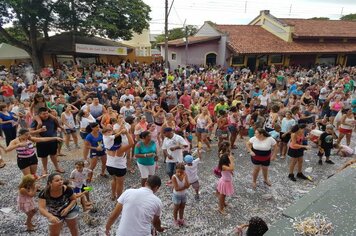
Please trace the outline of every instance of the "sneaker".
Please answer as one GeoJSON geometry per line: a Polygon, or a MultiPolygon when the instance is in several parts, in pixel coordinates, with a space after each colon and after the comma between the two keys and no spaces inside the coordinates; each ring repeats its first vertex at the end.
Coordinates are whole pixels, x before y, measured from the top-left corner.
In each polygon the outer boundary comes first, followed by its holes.
{"type": "Polygon", "coordinates": [[[296,177],[295,179],[294,174],[289,174],[288,178],[293,181],[295,182],[296,181],[296,177]]]}
{"type": "Polygon", "coordinates": [[[329,164],[336,164],[334,162],[330,160],[326,160],[325,162],[329,164]]]}
{"type": "Polygon", "coordinates": [[[324,164],[323,163],[321,159],[318,161],[319,166],[320,165],[324,164]]]}
{"type": "Polygon", "coordinates": [[[307,180],[308,178],[302,173],[298,173],[297,176],[297,178],[304,179],[302,180],[307,180]]]}

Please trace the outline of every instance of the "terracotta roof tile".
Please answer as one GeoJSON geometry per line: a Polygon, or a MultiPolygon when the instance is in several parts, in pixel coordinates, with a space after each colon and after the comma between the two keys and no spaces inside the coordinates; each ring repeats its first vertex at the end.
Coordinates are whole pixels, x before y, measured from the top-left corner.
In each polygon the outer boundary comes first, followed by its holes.
{"type": "Polygon", "coordinates": [[[356,52],[356,43],[334,43],[310,42],[312,43],[304,42],[287,42],[283,40],[259,26],[251,25],[215,25],[216,29],[224,33],[228,33],[228,45],[235,53],[244,54],[258,54],[295,53],[319,53],[356,52]]]}
{"type": "MultiPolygon", "coordinates": [[[[192,36],[188,37],[188,42],[189,44],[193,44],[197,43],[206,42],[212,40],[220,39],[220,36],[192,36]]],[[[171,46],[175,46],[177,47],[186,45],[185,44],[185,39],[183,38],[179,39],[173,40],[168,41],[168,45],[171,46]]],[[[164,45],[164,42],[160,43],[158,44],[160,45],[164,45]]]]}
{"type": "Polygon", "coordinates": [[[341,37],[356,38],[356,21],[329,20],[322,20],[300,19],[279,19],[289,25],[294,26],[294,36],[299,37],[341,37]]]}

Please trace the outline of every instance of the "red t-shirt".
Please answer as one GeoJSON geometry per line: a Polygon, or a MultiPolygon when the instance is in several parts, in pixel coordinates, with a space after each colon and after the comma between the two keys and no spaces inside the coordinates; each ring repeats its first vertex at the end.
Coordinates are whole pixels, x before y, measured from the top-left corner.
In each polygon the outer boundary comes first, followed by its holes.
{"type": "Polygon", "coordinates": [[[187,95],[182,95],[180,98],[180,103],[182,103],[186,109],[189,109],[190,108],[191,100],[191,96],[187,95]]]}
{"type": "Polygon", "coordinates": [[[1,90],[3,91],[3,96],[8,97],[10,97],[14,95],[14,93],[13,88],[7,85],[3,85],[5,86],[2,86],[1,90]]]}

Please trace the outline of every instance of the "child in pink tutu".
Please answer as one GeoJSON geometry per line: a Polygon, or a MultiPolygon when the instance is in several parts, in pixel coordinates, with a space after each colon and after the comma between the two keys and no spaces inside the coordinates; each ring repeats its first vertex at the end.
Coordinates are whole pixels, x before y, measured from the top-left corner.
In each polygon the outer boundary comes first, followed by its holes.
{"type": "Polygon", "coordinates": [[[22,180],[18,188],[19,188],[19,194],[17,200],[18,204],[18,208],[19,210],[24,212],[27,216],[26,224],[27,226],[27,231],[34,231],[36,226],[32,224],[32,219],[36,212],[34,197],[35,196],[37,191],[37,187],[35,184],[36,181],[33,175],[30,174],[28,175],[23,176],[22,180]]]}
{"type": "Polygon", "coordinates": [[[233,182],[233,173],[235,165],[234,164],[233,156],[229,155],[228,153],[224,153],[220,158],[218,167],[221,171],[221,175],[222,175],[218,182],[217,187],[218,196],[219,200],[219,208],[218,210],[221,214],[226,215],[225,208],[227,205],[225,201],[226,196],[230,196],[234,193],[233,182]]]}

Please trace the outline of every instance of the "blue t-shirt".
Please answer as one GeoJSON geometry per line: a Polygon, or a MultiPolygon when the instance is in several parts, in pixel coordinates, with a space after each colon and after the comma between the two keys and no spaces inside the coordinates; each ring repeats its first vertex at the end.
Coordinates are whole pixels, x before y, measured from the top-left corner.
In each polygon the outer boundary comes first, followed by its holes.
{"type": "Polygon", "coordinates": [[[262,95],[262,90],[257,91],[259,92],[253,91],[252,94],[252,99],[253,97],[257,97],[261,95],[262,95]]]}
{"type": "MultiPolygon", "coordinates": [[[[134,150],[134,154],[141,154],[152,153],[156,153],[156,145],[154,141],[152,141],[147,145],[146,145],[141,141],[137,143],[134,150]]],[[[150,156],[152,157],[137,158],[137,162],[142,165],[148,166],[150,165],[154,165],[154,156],[150,156]]]]}
{"type": "Polygon", "coordinates": [[[289,89],[288,91],[288,95],[290,95],[293,91],[297,89],[297,85],[296,84],[292,84],[289,89]]]}
{"type": "MultiPolygon", "coordinates": [[[[57,137],[57,127],[58,129],[56,122],[51,118],[46,119],[48,120],[42,120],[42,126],[46,126],[46,127],[47,130],[38,134],[42,137],[57,137]]],[[[36,121],[33,121],[31,125],[31,128],[36,128],[38,124],[37,123],[36,121]]]]}
{"type": "Polygon", "coordinates": [[[91,144],[91,147],[95,147],[102,146],[103,150],[104,148],[103,141],[103,137],[102,133],[99,132],[98,136],[96,137],[95,137],[90,133],[86,136],[85,140],[91,144]]]}
{"type": "MultiPolygon", "coordinates": [[[[15,122],[15,118],[13,117],[14,113],[10,112],[9,113],[8,111],[9,115],[6,115],[1,112],[0,113],[0,117],[2,120],[3,121],[7,121],[14,120],[15,122]]],[[[4,129],[8,129],[13,127],[12,123],[7,123],[5,124],[1,124],[1,128],[4,129]]]]}

